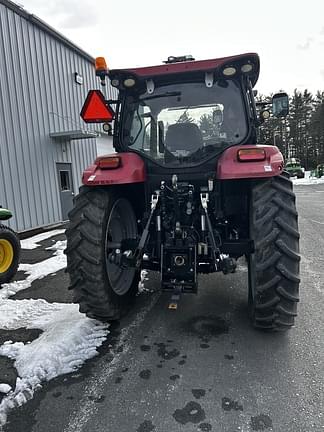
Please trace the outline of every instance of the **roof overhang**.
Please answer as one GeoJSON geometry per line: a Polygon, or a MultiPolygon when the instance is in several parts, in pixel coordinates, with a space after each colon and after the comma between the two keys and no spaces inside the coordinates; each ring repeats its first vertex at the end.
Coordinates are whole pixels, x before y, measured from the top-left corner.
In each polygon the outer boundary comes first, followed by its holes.
{"type": "Polygon", "coordinates": [[[80,130],[74,130],[50,133],[50,137],[59,142],[66,141],[77,140],[93,138],[97,138],[99,134],[97,132],[84,130],[78,129],[80,130]]]}

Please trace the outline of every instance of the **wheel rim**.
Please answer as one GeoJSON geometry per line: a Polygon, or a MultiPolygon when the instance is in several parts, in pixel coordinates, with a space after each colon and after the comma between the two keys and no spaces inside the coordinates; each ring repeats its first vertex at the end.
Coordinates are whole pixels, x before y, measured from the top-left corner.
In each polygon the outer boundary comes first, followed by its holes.
{"type": "Polygon", "coordinates": [[[136,238],[137,230],[136,219],[131,204],[125,199],[122,198],[115,201],[110,213],[107,224],[105,247],[106,267],[108,279],[112,289],[117,295],[122,296],[128,292],[133,282],[135,274],[135,268],[128,268],[124,269],[109,261],[109,255],[112,250],[108,248],[108,242],[116,242],[118,243],[127,238],[136,238]]]}
{"type": "Polygon", "coordinates": [[[14,252],[13,248],[11,244],[8,240],[2,239],[0,239],[0,273],[5,273],[10,267],[13,261],[14,257],[14,252]]]}

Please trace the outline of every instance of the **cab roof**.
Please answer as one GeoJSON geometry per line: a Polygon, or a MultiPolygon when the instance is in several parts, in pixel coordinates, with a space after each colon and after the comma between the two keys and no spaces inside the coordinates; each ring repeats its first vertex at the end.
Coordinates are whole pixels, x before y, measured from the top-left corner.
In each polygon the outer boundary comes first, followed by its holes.
{"type": "Polygon", "coordinates": [[[221,76],[221,72],[227,67],[234,67],[237,71],[235,75],[242,74],[241,69],[242,65],[251,64],[253,68],[249,74],[251,81],[253,87],[256,83],[259,75],[260,63],[258,54],[254,53],[247,53],[243,54],[215,59],[201,60],[196,61],[194,60],[184,61],[160,65],[135,68],[117,69],[109,71],[109,76],[111,80],[129,77],[134,77],[140,80],[152,79],[153,77],[169,76],[177,74],[181,74],[205,72],[219,72],[221,76]]]}

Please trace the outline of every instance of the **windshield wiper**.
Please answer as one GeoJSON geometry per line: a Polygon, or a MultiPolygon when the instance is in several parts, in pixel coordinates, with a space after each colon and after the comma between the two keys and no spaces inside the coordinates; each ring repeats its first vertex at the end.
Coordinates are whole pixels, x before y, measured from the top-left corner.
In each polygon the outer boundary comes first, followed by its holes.
{"type": "Polygon", "coordinates": [[[165,92],[167,93],[158,94],[139,99],[140,102],[143,101],[159,98],[164,97],[170,97],[181,96],[182,93],[180,92],[165,92]]]}

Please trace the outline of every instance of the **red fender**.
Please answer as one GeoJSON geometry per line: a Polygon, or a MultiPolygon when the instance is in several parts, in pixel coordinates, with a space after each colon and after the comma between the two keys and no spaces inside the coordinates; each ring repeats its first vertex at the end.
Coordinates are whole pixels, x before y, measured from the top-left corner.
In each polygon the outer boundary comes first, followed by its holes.
{"type": "Polygon", "coordinates": [[[264,145],[240,145],[230,147],[223,152],[217,163],[217,179],[224,180],[246,178],[266,178],[276,176],[282,173],[284,164],[283,156],[276,146],[264,145]],[[248,149],[259,148],[264,149],[266,156],[264,161],[239,161],[238,156],[238,151],[241,149],[248,149]]]}
{"type": "Polygon", "coordinates": [[[121,184],[126,184],[144,182],[146,178],[145,166],[143,160],[137,154],[129,152],[130,153],[121,153],[101,156],[96,159],[93,165],[90,165],[84,172],[82,178],[82,184],[90,186],[121,184]],[[103,169],[99,167],[100,160],[110,157],[116,158],[117,156],[120,160],[119,166],[117,168],[103,169]]]}

